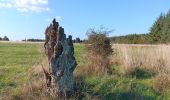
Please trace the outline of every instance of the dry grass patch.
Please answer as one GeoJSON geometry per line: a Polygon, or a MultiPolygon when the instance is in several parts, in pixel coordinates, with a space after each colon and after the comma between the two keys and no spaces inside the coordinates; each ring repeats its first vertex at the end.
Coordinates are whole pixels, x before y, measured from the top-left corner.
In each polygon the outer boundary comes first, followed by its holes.
{"type": "Polygon", "coordinates": [[[148,71],[150,71],[158,73],[170,73],[170,45],[132,45],[120,44],[116,45],[117,44],[113,45],[112,46],[117,54],[113,55],[112,60],[113,63],[116,63],[124,66],[125,72],[125,73],[130,71],[131,70],[135,69],[136,67],[144,69],[148,71]]]}

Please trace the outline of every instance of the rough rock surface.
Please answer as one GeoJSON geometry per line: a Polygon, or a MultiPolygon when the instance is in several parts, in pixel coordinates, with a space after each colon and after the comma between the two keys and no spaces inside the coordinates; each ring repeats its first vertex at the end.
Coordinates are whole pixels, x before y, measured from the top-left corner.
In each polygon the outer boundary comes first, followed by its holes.
{"type": "Polygon", "coordinates": [[[52,23],[46,30],[45,33],[45,42],[44,46],[45,50],[45,53],[48,58],[49,66],[49,76],[48,78],[46,74],[47,86],[50,87],[53,85],[55,86],[57,95],[60,97],[69,97],[73,92],[73,72],[77,64],[74,55],[74,49],[72,41],[72,36],[69,36],[67,39],[63,29],[65,28],[59,27],[59,23],[54,19],[52,23]]]}

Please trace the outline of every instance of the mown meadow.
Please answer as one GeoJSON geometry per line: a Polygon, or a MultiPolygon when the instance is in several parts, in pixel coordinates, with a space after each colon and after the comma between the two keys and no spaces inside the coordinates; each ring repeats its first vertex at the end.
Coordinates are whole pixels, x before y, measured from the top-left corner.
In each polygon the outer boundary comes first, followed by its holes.
{"type": "MultiPolygon", "coordinates": [[[[129,45],[113,45],[114,51],[112,55],[110,55],[110,60],[112,73],[108,74],[96,75],[84,73],[87,68],[84,66],[88,63],[86,60],[86,49],[84,44],[74,44],[75,56],[78,64],[74,72],[74,82],[75,92],[71,99],[72,100],[127,100],[170,100],[170,90],[169,65],[169,46],[146,46],[142,47],[137,45],[133,46],[129,45]]],[[[5,100],[16,100],[20,99],[29,100],[52,100],[56,99],[55,95],[48,92],[45,87],[45,81],[42,69],[41,64],[47,68],[47,63],[46,58],[44,54],[43,47],[43,43],[0,43],[0,99],[5,100]]]]}

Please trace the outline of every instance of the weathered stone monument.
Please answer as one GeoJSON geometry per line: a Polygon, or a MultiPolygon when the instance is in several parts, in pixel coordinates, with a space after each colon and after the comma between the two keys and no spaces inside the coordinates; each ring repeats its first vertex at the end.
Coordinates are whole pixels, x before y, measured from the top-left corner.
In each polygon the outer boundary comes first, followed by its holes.
{"type": "Polygon", "coordinates": [[[69,36],[67,39],[63,29],[65,28],[59,27],[59,23],[54,19],[50,25],[50,26],[46,28],[45,33],[45,42],[44,46],[45,50],[45,53],[48,58],[49,66],[49,73],[45,73],[47,85],[49,88],[53,86],[54,86],[56,91],[56,95],[58,95],[58,97],[63,98],[69,97],[73,92],[73,72],[77,64],[74,55],[74,49],[72,41],[72,36],[69,36]]]}

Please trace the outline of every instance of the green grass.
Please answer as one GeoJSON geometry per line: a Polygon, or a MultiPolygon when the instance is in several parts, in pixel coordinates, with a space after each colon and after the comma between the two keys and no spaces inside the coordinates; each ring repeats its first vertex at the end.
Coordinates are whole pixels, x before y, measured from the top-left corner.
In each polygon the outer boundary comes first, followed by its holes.
{"type": "Polygon", "coordinates": [[[88,98],[92,99],[96,98],[98,99],[102,98],[104,100],[141,100],[169,100],[170,95],[169,97],[168,95],[162,96],[160,95],[156,92],[155,91],[152,86],[152,79],[138,79],[126,77],[117,77],[105,75],[103,76],[93,76],[84,78],[84,84],[86,88],[87,89],[82,89],[85,91],[82,91],[86,94],[84,98],[88,98]]]}
{"type": "Polygon", "coordinates": [[[27,72],[31,69],[33,65],[37,64],[42,60],[42,56],[40,52],[39,50],[38,52],[38,48],[42,47],[41,46],[40,44],[30,44],[20,43],[16,44],[12,43],[0,43],[0,97],[4,96],[5,95],[12,95],[16,94],[17,90],[22,85],[28,81],[27,72]]]}
{"type": "Polygon", "coordinates": [[[80,66],[85,63],[85,57],[86,49],[84,45],[82,44],[74,44],[74,55],[76,59],[78,66],[80,66]]]}

